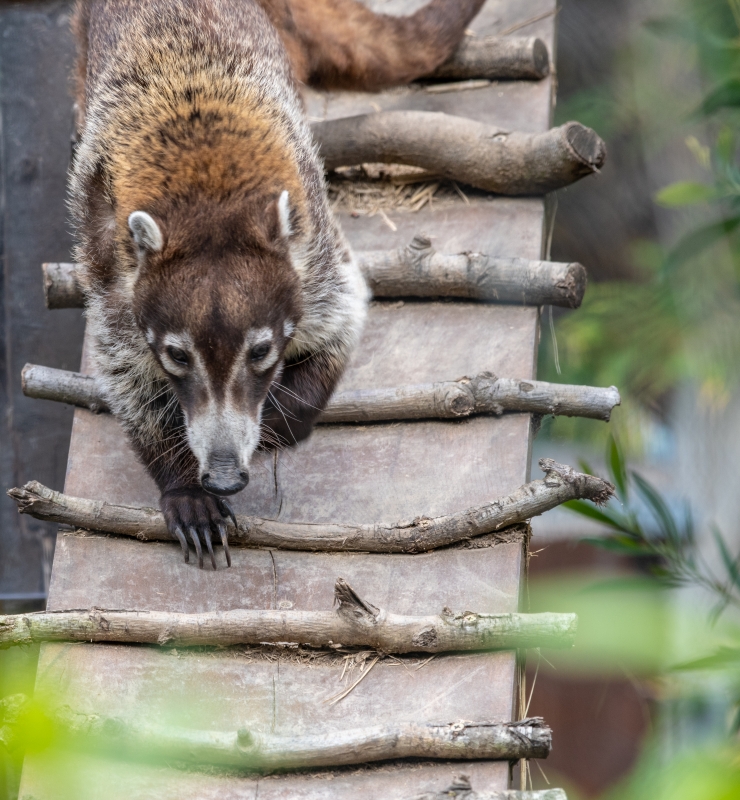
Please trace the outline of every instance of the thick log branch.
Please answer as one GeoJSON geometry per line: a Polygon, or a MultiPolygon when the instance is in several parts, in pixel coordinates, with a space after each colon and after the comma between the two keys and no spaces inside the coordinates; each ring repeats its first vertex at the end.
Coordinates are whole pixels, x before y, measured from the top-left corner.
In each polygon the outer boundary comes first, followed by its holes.
{"type": "Polygon", "coordinates": [[[229,646],[238,644],[293,643],[321,647],[336,645],[370,647],[385,653],[425,652],[430,653],[540,647],[565,648],[573,645],[578,619],[575,614],[478,614],[473,612],[455,613],[446,608],[438,615],[415,616],[394,614],[377,608],[362,600],[341,577],[335,584],[336,610],[324,612],[262,610],[235,610],[189,614],[147,611],[126,611],[97,609],[34,613],[0,616],[0,648],[45,641],[74,641],[140,643],[176,646],[229,646]]]}
{"type": "Polygon", "coordinates": [[[509,258],[496,258],[480,253],[443,254],[435,251],[429,238],[418,234],[409,245],[392,251],[365,251],[356,254],[364,275],[375,297],[451,297],[527,305],[553,305],[571,308],[580,307],[586,287],[586,270],[579,263],[562,263],[509,258]]]}
{"type": "MultiPolygon", "coordinates": [[[[608,421],[614,407],[621,402],[617,387],[602,388],[554,384],[543,382],[499,378],[489,373],[483,373],[473,378],[392,388],[336,392],[319,419],[319,423],[356,423],[419,419],[458,419],[477,414],[501,414],[505,411],[583,417],[608,421]]],[[[35,365],[27,364],[22,371],[22,386],[25,396],[57,401],[88,409],[96,413],[109,410],[99,391],[95,379],[78,373],[35,365]]]]}
{"type": "MultiPolygon", "coordinates": [[[[345,524],[295,523],[244,516],[237,516],[238,528],[229,523],[229,542],[246,546],[308,551],[347,552],[409,553],[425,552],[464,541],[520,523],[573,499],[587,499],[602,505],[613,496],[614,486],[600,478],[577,472],[550,459],[541,459],[539,463],[546,475],[545,479],[528,482],[508,496],[461,512],[433,518],[421,517],[392,524],[345,524]]],[[[135,508],[63,495],[32,480],[23,487],[9,490],[8,495],[17,503],[20,513],[27,513],[36,518],[93,531],[131,536],[143,541],[172,541],[173,537],[167,529],[162,513],[152,508],[135,508]]]]}
{"type": "MultiPolygon", "coordinates": [[[[549,305],[576,308],[581,304],[586,286],[586,271],[580,264],[537,261],[514,258],[496,258],[480,253],[442,254],[433,249],[430,239],[417,235],[408,246],[389,251],[360,251],[355,253],[360,267],[375,297],[450,297],[538,306],[549,305]]],[[[84,307],[85,299],[78,276],[79,265],[67,263],[46,263],[42,265],[46,303],[49,309],[84,307]]]]}
{"type": "Polygon", "coordinates": [[[549,72],[549,56],[547,47],[541,39],[534,37],[491,37],[465,37],[451,58],[428,77],[436,79],[462,80],[474,78],[501,79],[525,79],[538,80],[547,76],[549,72]]]}
{"type": "Polygon", "coordinates": [[[594,131],[573,121],[544,133],[534,134],[505,131],[477,121],[436,112],[410,111],[385,111],[377,113],[314,123],[312,129],[327,169],[373,162],[405,164],[422,168],[440,176],[502,195],[541,195],[564,187],[600,169],[606,157],[605,144],[594,131]]]}
{"type": "MultiPolygon", "coordinates": [[[[479,723],[462,721],[444,724],[407,724],[333,730],[325,734],[282,736],[243,729],[229,732],[168,727],[78,712],[63,705],[49,714],[63,745],[94,749],[113,750],[118,756],[231,767],[256,772],[341,766],[401,758],[430,758],[464,760],[546,758],[551,748],[552,733],[540,717],[509,723],[479,723]]],[[[11,740],[14,730],[22,727],[29,703],[16,694],[7,699],[2,739],[11,740]]]]}
{"type": "Polygon", "coordinates": [[[510,790],[489,792],[475,792],[467,775],[460,775],[454,779],[452,784],[446,789],[441,792],[431,792],[416,796],[407,800],[568,800],[565,792],[561,789],[553,789],[533,791],[510,790]]]}

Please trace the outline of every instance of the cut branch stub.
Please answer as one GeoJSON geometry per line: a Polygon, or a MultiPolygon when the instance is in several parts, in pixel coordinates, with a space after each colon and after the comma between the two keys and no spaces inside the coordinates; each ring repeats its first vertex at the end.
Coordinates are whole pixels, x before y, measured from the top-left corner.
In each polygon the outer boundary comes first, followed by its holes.
{"type": "Polygon", "coordinates": [[[312,129],[327,169],[373,162],[405,164],[422,168],[440,176],[501,195],[541,195],[564,187],[600,169],[606,157],[606,145],[594,131],[576,122],[569,122],[544,133],[534,134],[505,131],[477,121],[436,112],[410,111],[386,111],[377,113],[314,123],[312,129]]]}
{"type": "MultiPolygon", "coordinates": [[[[237,731],[218,731],[171,727],[80,712],[67,706],[61,706],[46,714],[49,720],[63,736],[58,737],[66,746],[115,753],[117,757],[169,760],[228,767],[258,772],[286,769],[307,769],[342,766],[402,758],[432,758],[454,760],[516,760],[524,758],[546,758],[551,748],[553,732],[540,718],[530,718],[515,722],[457,722],[437,724],[409,723],[392,726],[368,726],[363,728],[337,729],[321,734],[299,735],[276,735],[244,728],[237,731]]],[[[16,695],[13,699],[12,714],[2,714],[9,738],[13,729],[22,725],[24,714],[33,713],[27,700],[16,695]]],[[[0,702],[0,715],[5,710],[0,702]]]]}
{"type": "MultiPolygon", "coordinates": [[[[404,386],[398,388],[340,391],[334,394],[317,422],[324,424],[377,422],[416,419],[458,419],[477,414],[501,414],[508,412],[532,413],[541,415],[576,416],[608,421],[614,407],[621,402],[617,387],[604,388],[555,384],[545,382],[498,378],[490,373],[482,373],[476,377],[436,383],[404,386]]],[[[55,400],[91,410],[96,413],[109,409],[93,377],[27,363],[22,372],[22,386],[24,395],[39,399],[55,400]]]]}
{"type": "Polygon", "coordinates": [[[50,309],[79,308],[84,307],[85,300],[79,276],[80,265],[72,263],[56,263],[52,262],[42,264],[43,282],[46,307],[50,309]]]}
{"type": "MultiPolygon", "coordinates": [[[[361,251],[354,253],[359,265],[375,297],[452,297],[483,301],[539,306],[548,305],[575,308],[581,304],[586,286],[586,271],[579,263],[561,263],[513,258],[497,258],[481,253],[444,254],[436,252],[427,236],[417,235],[408,246],[388,251],[361,251]]],[[[42,265],[47,308],[84,307],[85,300],[79,277],[80,264],[48,263],[42,265]]]]}
{"type": "MultiPolygon", "coordinates": [[[[347,552],[407,553],[425,552],[475,538],[528,520],[572,499],[588,499],[598,504],[605,504],[614,494],[614,485],[597,477],[579,473],[550,459],[540,459],[540,466],[546,473],[545,479],[531,481],[507,496],[464,511],[438,517],[420,517],[395,523],[349,524],[295,523],[244,516],[237,516],[238,528],[229,523],[228,536],[230,542],[252,547],[264,547],[304,551],[347,552]]],[[[131,536],[143,541],[170,541],[174,538],[168,530],[160,511],[149,508],[135,508],[68,496],[31,481],[23,487],[9,490],[8,495],[17,503],[20,513],[27,513],[35,518],[93,531],[131,536]]]]}
{"type": "Polygon", "coordinates": [[[465,37],[451,58],[435,70],[429,77],[439,79],[461,80],[474,78],[501,79],[526,79],[539,80],[549,75],[549,56],[547,47],[541,39],[534,37],[465,37]]]}
{"type": "Polygon", "coordinates": [[[457,614],[446,608],[438,615],[402,615],[380,610],[362,599],[344,580],[338,578],[335,589],[336,610],[323,612],[259,610],[235,610],[189,614],[147,611],[125,611],[98,609],[45,612],[0,616],[0,649],[46,641],[74,641],[155,644],[181,647],[194,646],[230,646],[239,644],[292,643],[324,648],[336,645],[370,647],[384,653],[441,652],[537,648],[565,648],[573,645],[578,619],[575,614],[481,614],[468,611],[457,614]]]}

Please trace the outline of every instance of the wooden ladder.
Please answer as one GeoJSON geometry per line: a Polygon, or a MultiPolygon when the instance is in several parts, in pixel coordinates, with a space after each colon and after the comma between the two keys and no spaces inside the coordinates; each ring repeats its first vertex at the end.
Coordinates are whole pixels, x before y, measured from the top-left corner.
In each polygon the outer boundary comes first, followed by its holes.
{"type": "MultiPolygon", "coordinates": [[[[385,658],[372,651],[314,651],[303,648],[243,647],[207,652],[105,644],[44,644],[39,659],[37,693],[49,692],[78,710],[124,719],[145,712],[148,719],[216,730],[235,730],[245,726],[280,734],[317,733],[378,723],[516,720],[525,715],[520,689],[522,662],[514,651],[385,658]]],[[[189,612],[239,608],[325,610],[332,608],[335,579],[342,577],[371,603],[399,614],[425,614],[448,608],[492,613],[518,611],[527,562],[527,531],[520,528],[495,538],[418,555],[290,552],[285,550],[232,548],[233,568],[214,571],[183,563],[177,544],[151,543],[101,536],[58,538],[48,602],[49,610],[84,608],[137,609],[189,612]]],[[[460,420],[319,426],[307,442],[288,450],[256,456],[248,489],[234,500],[236,512],[283,520],[321,523],[390,521],[445,514],[501,497],[529,480],[533,426],[529,413],[460,420]]],[[[525,379],[534,378],[539,330],[538,307],[457,301],[377,300],[372,303],[362,342],[341,384],[343,391],[449,380],[485,372],[525,379]]],[[[83,797],[230,798],[405,798],[446,789],[464,772],[477,792],[503,791],[511,785],[509,762],[397,762],[336,770],[257,777],[112,762],[75,755],[67,766],[83,797]]],[[[459,188],[430,199],[415,213],[380,197],[374,213],[353,213],[351,185],[338,206],[338,218],[352,246],[358,250],[383,250],[406,245],[421,232],[443,253],[474,251],[535,260],[546,257],[550,222],[543,198],[502,198],[459,188]]],[[[551,127],[554,81],[549,77],[539,81],[477,81],[443,87],[415,86],[374,94],[305,92],[310,121],[395,109],[441,111],[489,123],[502,129],[541,133],[551,127]]],[[[75,410],[65,493],[136,506],[158,506],[158,490],[136,459],[115,418],[75,410]]],[[[541,37],[553,53],[555,0],[489,0],[471,27],[478,37],[508,31],[541,37]]],[[[29,756],[24,767],[20,796],[43,800],[60,797],[41,756],[29,756]]],[[[419,4],[411,0],[370,3],[386,13],[404,13],[419,4]]],[[[91,370],[85,353],[80,371],[91,370]]]]}

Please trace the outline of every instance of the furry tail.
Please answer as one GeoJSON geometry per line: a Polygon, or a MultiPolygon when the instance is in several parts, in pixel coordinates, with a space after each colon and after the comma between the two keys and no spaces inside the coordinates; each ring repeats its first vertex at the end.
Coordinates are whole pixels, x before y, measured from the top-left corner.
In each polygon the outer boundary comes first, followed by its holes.
{"type": "Polygon", "coordinates": [[[329,89],[341,88],[374,91],[390,86],[403,84],[430,73],[452,55],[470,21],[486,0],[433,0],[409,17],[398,17],[374,13],[357,0],[259,0],[282,36],[299,80],[312,86],[329,89]]]}

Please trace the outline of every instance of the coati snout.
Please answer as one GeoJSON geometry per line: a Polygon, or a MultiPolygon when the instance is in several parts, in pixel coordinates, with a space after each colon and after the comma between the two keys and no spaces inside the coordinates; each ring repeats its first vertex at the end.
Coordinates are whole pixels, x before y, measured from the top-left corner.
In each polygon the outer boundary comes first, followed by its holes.
{"type": "MultiPolygon", "coordinates": [[[[137,320],[152,351],[177,396],[187,441],[197,463],[197,482],[210,494],[223,497],[238,493],[248,484],[250,459],[262,439],[269,439],[270,431],[262,428],[262,408],[274,381],[282,374],[284,355],[299,316],[300,303],[297,278],[284,243],[284,232],[276,218],[276,202],[287,207],[287,195],[283,193],[278,201],[267,202],[260,219],[247,220],[241,238],[232,232],[226,240],[215,231],[210,237],[210,246],[201,240],[193,244],[188,224],[158,220],[140,209],[129,216],[129,226],[139,266],[133,289],[137,320]]],[[[219,226],[230,226],[221,218],[219,226]]]]}

